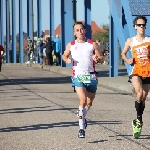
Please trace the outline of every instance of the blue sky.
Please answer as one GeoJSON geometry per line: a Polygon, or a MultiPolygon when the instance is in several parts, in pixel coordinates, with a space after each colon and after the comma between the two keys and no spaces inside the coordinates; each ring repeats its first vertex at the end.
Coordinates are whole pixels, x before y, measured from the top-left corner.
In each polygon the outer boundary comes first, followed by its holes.
{"type": "MultiPolygon", "coordinates": [[[[108,20],[109,14],[109,8],[107,0],[91,0],[91,20],[96,22],[98,25],[99,26],[103,24],[109,24],[109,18],[108,20]]],[[[49,23],[49,0],[42,0],[42,29],[44,30],[49,29],[50,24],[49,23]]],[[[55,29],[60,23],[60,1],[62,0],[54,0],[54,10],[55,10],[54,14],[56,15],[54,23],[55,29]]],[[[77,0],[77,20],[84,20],[84,0],[77,0]]],[[[27,22],[26,24],[27,16],[27,12],[26,14],[27,7],[26,0],[22,0],[23,2],[23,29],[26,33],[27,29],[27,22]]],[[[34,31],[38,30],[37,29],[37,18],[36,20],[37,14],[37,10],[36,8],[37,4],[37,0],[33,0],[34,2],[34,31]]],[[[17,18],[16,27],[16,31],[18,34],[19,30],[19,22],[18,17],[19,19],[19,13],[18,11],[19,7],[18,0],[16,0],[17,7],[16,10],[16,20],[17,18]]],[[[4,16],[4,29],[5,27],[5,14],[4,16]]],[[[5,3],[4,5],[4,13],[5,11],[5,3]]],[[[4,31],[6,30],[5,28],[4,31]]]]}

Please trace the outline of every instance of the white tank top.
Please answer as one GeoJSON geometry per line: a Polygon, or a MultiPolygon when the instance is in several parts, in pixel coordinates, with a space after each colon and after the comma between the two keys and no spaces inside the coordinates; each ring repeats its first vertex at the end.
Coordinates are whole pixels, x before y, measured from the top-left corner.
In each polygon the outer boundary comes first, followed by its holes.
{"type": "Polygon", "coordinates": [[[131,49],[133,46],[137,46],[141,44],[146,42],[150,42],[149,37],[145,37],[142,42],[140,42],[135,38],[137,37],[133,37],[132,40],[132,45],[131,49]]]}
{"type": "MultiPolygon", "coordinates": [[[[77,77],[77,75],[91,74],[89,73],[91,72],[95,72],[95,63],[92,58],[93,54],[95,53],[93,45],[93,41],[92,40],[88,40],[87,42],[82,43],[78,43],[76,39],[75,41],[71,42],[71,47],[70,49],[72,57],[72,75],[73,77],[77,77]]],[[[94,73],[92,76],[92,79],[96,79],[96,77],[94,73]]]]}

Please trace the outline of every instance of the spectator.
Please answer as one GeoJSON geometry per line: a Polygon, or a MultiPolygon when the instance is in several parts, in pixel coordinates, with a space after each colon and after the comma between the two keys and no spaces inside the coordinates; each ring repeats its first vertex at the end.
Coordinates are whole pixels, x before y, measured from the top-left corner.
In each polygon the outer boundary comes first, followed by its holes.
{"type": "Polygon", "coordinates": [[[33,47],[32,42],[30,39],[30,37],[28,37],[27,40],[27,48],[26,46],[27,54],[27,62],[25,63],[29,64],[30,62],[30,56],[31,52],[33,49],[32,45],[33,47]]]}
{"type": "Polygon", "coordinates": [[[38,63],[40,63],[40,58],[39,57],[41,53],[40,52],[40,38],[38,38],[36,43],[37,55],[38,59],[38,63]]]}
{"type": "Polygon", "coordinates": [[[54,53],[56,56],[56,64],[57,66],[61,64],[61,59],[60,61],[61,57],[60,59],[61,53],[60,55],[61,51],[61,41],[58,34],[57,34],[55,39],[54,40],[54,46],[55,44],[54,49],[54,53]]]}
{"type": "Polygon", "coordinates": [[[109,64],[109,54],[107,48],[106,50],[106,45],[103,40],[101,43],[100,40],[97,39],[96,42],[99,46],[100,50],[100,51],[103,55],[104,57],[105,55],[104,59],[104,63],[102,64],[106,65],[109,64]]]}
{"type": "MultiPolygon", "coordinates": [[[[43,54],[43,44],[44,36],[42,35],[41,34],[40,39],[39,48],[40,46],[39,56],[42,56],[43,54]]],[[[43,59],[41,57],[40,59],[40,65],[44,64],[43,63],[43,59]]]]}
{"type": "Polygon", "coordinates": [[[12,40],[10,40],[10,42],[8,46],[9,48],[9,63],[12,63],[12,40]]]}
{"type": "Polygon", "coordinates": [[[103,40],[101,43],[100,41],[100,52],[104,55],[106,48],[106,46],[103,40]]]}
{"type": "Polygon", "coordinates": [[[52,52],[53,51],[51,39],[48,37],[47,36],[45,44],[43,47],[47,48],[46,49],[45,53],[46,51],[46,56],[48,60],[48,65],[53,65],[53,61],[52,52]]]}
{"type": "Polygon", "coordinates": [[[35,63],[38,63],[38,55],[37,44],[36,43],[38,42],[34,41],[34,59],[35,63]]]}
{"type": "Polygon", "coordinates": [[[43,43],[43,56],[47,57],[46,56],[46,47],[45,47],[47,42],[46,41],[44,38],[43,43]]]}

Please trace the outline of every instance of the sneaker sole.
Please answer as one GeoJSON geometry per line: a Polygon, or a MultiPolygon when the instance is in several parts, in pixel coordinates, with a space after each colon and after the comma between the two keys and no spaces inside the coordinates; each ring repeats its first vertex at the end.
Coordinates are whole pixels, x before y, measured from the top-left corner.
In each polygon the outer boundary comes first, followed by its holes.
{"type": "Polygon", "coordinates": [[[78,136],[78,138],[85,138],[85,136],[78,136]]]}
{"type": "Polygon", "coordinates": [[[136,132],[138,133],[134,133],[133,136],[136,140],[137,139],[140,137],[140,133],[136,132]]]}

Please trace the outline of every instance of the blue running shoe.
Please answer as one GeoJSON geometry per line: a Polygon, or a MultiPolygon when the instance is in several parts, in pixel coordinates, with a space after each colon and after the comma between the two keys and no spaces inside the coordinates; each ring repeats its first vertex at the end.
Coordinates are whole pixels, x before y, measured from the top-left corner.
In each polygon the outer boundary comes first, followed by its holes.
{"type": "Polygon", "coordinates": [[[78,138],[85,138],[85,131],[81,129],[80,129],[78,134],[78,138]]]}

